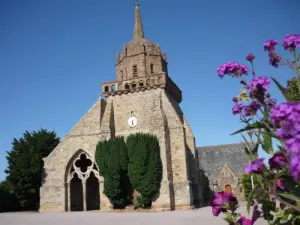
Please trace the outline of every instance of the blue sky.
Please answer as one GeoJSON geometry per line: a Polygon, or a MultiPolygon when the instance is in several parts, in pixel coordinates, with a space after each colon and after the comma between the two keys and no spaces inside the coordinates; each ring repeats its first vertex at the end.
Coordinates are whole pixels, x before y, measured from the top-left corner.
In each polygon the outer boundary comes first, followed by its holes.
{"type": "MultiPolygon", "coordinates": [[[[10,151],[13,138],[21,136],[25,130],[33,131],[42,128],[55,130],[60,137],[64,137],[67,133],[100,96],[100,83],[115,80],[115,55],[125,44],[132,39],[134,14],[134,1],[115,0],[103,1],[55,0],[51,1],[29,0],[0,0],[0,99],[1,103],[0,130],[0,180],[5,178],[3,171],[6,166],[6,151],[10,151]]],[[[223,79],[217,78],[216,69],[222,62],[235,61],[246,63],[245,56],[252,51],[256,56],[257,74],[277,77],[282,82],[294,75],[287,68],[275,69],[268,65],[268,56],[263,50],[263,42],[270,38],[283,39],[284,35],[291,33],[299,33],[300,1],[260,0],[245,1],[237,0],[187,0],[183,1],[165,0],[140,0],[140,4],[145,34],[146,38],[160,44],[162,49],[167,52],[169,64],[169,74],[183,92],[183,100],[181,106],[195,135],[197,146],[215,145],[241,142],[240,135],[230,136],[232,132],[241,127],[239,120],[231,114],[231,98],[239,93],[239,82],[229,77],[223,79]]],[[[271,92],[281,100],[278,91],[272,87],[271,92]]],[[[282,55],[288,55],[281,49],[282,55]]]]}

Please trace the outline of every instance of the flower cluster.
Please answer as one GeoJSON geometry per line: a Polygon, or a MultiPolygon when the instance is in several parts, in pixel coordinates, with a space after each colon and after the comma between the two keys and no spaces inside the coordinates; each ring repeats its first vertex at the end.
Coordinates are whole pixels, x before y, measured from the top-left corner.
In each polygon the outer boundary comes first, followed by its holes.
{"type": "MultiPolygon", "coordinates": [[[[246,124],[245,128],[234,133],[247,131],[250,139],[257,138],[256,152],[260,144],[269,155],[273,150],[274,146],[271,141],[276,136],[280,141],[278,149],[268,161],[269,167],[264,164],[264,158],[258,158],[254,155],[255,159],[244,166],[244,172],[247,174],[255,174],[254,179],[264,178],[270,181],[264,183],[258,182],[257,184],[261,186],[262,193],[266,193],[267,199],[267,203],[259,193],[254,194],[249,201],[256,199],[260,201],[265,209],[274,210],[268,201],[278,200],[281,203],[280,208],[275,209],[276,212],[288,212],[288,214],[276,214],[274,220],[287,216],[294,221],[300,211],[300,207],[288,203],[281,199],[280,192],[284,191],[292,196],[297,195],[294,189],[300,181],[300,103],[298,95],[290,95],[294,90],[298,93],[300,77],[298,71],[300,63],[300,56],[295,49],[300,47],[300,34],[290,34],[285,36],[283,43],[284,49],[288,49],[293,56],[293,60],[285,59],[278,55],[275,48],[278,44],[277,40],[271,39],[264,42],[264,49],[268,54],[270,58],[269,63],[273,66],[285,65],[297,71],[297,75],[295,88],[292,90],[289,84],[287,88],[282,88],[275,80],[275,82],[286,99],[286,102],[278,104],[268,91],[271,81],[269,77],[261,76],[256,77],[253,64],[255,57],[251,52],[245,59],[250,62],[253,77],[250,82],[245,79],[240,78],[242,74],[247,74],[248,68],[241,64],[234,62],[222,64],[217,70],[218,76],[223,78],[225,74],[238,78],[243,87],[241,93],[231,99],[235,103],[232,109],[234,115],[239,115],[242,122],[246,124]],[[294,180],[294,188],[292,180],[294,180]],[[292,209],[294,211],[286,211],[292,209]]],[[[261,214],[253,212],[252,219],[244,217],[232,210],[237,204],[232,195],[222,192],[218,192],[211,203],[214,216],[218,216],[222,212],[224,212],[226,221],[231,225],[252,225],[261,214]]],[[[270,222],[269,216],[264,214],[264,218],[270,222]]],[[[253,208],[257,211],[257,204],[253,208]]]]}
{"type": "Polygon", "coordinates": [[[237,103],[233,106],[232,111],[232,112],[234,115],[239,114],[243,111],[244,107],[241,103],[237,103]]]}
{"type": "Polygon", "coordinates": [[[264,97],[267,89],[268,89],[270,84],[270,80],[269,78],[264,76],[259,76],[261,77],[254,77],[251,81],[247,86],[247,87],[250,92],[250,96],[257,99],[261,101],[264,101],[264,97]]]}
{"type": "Polygon", "coordinates": [[[254,92],[258,90],[259,89],[261,89],[265,91],[269,88],[270,83],[270,79],[267,77],[259,76],[261,77],[254,77],[248,85],[248,90],[249,88],[250,92],[254,92]]]}
{"type": "Polygon", "coordinates": [[[230,208],[231,210],[235,210],[238,204],[236,197],[232,195],[232,193],[223,192],[223,191],[221,192],[217,192],[214,197],[212,201],[211,200],[210,205],[212,208],[212,212],[214,216],[218,216],[221,212],[225,212],[230,208]]]}
{"type": "Polygon", "coordinates": [[[248,74],[248,69],[246,65],[240,64],[236,62],[228,62],[230,63],[225,63],[220,66],[217,68],[217,72],[219,76],[219,77],[223,78],[225,75],[229,75],[235,77],[239,77],[244,74],[244,75],[248,74]]]}
{"type": "Polygon", "coordinates": [[[265,169],[266,168],[264,164],[264,158],[260,158],[258,159],[257,159],[253,161],[248,164],[245,165],[244,170],[244,171],[246,174],[253,173],[259,174],[263,172],[265,169]]]}
{"type": "Polygon", "coordinates": [[[272,108],[276,106],[276,101],[277,103],[276,99],[268,97],[270,98],[266,99],[265,104],[266,102],[266,105],[270,108],[272,108]]]}
{"type": "Polygon", "coordinates": [[[287,160],[283,153],[279,152],[277,153],[275,153],[269,160],[270,169],[271,168],[276,169],[280,169],[284,168],[287,164],[287,160]]]}
{"type": "Polygon", "coordinates": [[[290,49],[294,50],[296,47],[300,47],[300,34],[288,34],[290,35],[286,35],[283,41],[283,45],[284,49],[290,49]]]}
{"type": "Polygon", "coordinates": [[[255,100],[253,101],[248,105],[244,106],[243,116],[246,117],[248,116],[252,116],[256,115],[257,111],[260,109],[261,105],[258,101],[255,100]]]}
{"type": "MultiPolygon", "coordinates": [[[[240,103],[238,103],[239,99],[236,97],[232,97],[232,101],[236,103],[232,108],[232,112],[234,115],[238,114],[242,117],[254,116],[261,107],[263,102],[270,108],[274,107],[276,105],[276,101],[273,97],[272,99],[270,94],[266,92],[269,87],[270,83],[270,79],[267,77],[259,76],[261,77],[255,77],[246,85],[249,92],[250,92],[250,96],[253,100],[248,105],[244,105],[240,103]]],[[[247,98],[247,96],[246,92],[242,94],[242,95],[247,98]]],[[[238,98],[242,99],[241,97],[238,98]]]]}
{"type": "Polygon", "coordinates": [[[278,127],[276,134],[282,140],[283,140],[286,146],[287,153],[291,160],[290,165],[290,171],[295,181],[297,181],[300,175],[300,101],[296,102],[286,102],[282,103],[275,107],[271,111],[271,118],[274,125],[278,127]]]}
{"type": "Polygon", "coordinates": [[[222,212],[226,212],[233,213],[231,214],[236,216],[231,216],[227,218],[227,222],[231,224],[248,225],[253,225],[261,215],[262,214],[259,210],[258,202],[254,199],[254,205],[252,214],[252,218],[250,219],[235,213],[236,209],[237,209],[238,203],[237,198],[231,193],[226,192],[222,191],[223,192],[219,192],[215,193],[214,197],[210,203],[210,205],[212,208],[212,212],[214,216],[218,216],[222,212]],[[229,218],[230,221],[228,221],[229,218]],[[236,217],[235,219],[233,218],[236,217]]]}
{"type": "Polygon", "coordinates": [[[271,39],[264,42],[264,48],[265,52],[267,50],[269,51],[274,50],[275,47],[278,43],[278,41],[274,39],[271,39]]]}
{"type": "Polygon", "coordinates": [[[272,66],[277,67],[281,60],[281,57],[276,54],[275,47],[278,43],[278,41],[274,39],[271,39],[264,42],[264,50],[269,52],[269,62],[272,66]]]}

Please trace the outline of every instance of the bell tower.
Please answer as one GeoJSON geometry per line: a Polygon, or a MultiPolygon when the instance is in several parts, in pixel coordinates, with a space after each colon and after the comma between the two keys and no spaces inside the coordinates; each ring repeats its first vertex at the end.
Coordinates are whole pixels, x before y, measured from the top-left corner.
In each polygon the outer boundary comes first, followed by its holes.
{"type": "Polygon", "coordinates": [[[162,52],[159,44],[155,44],[151,41],[145,38],[139,4],[135,3],[135,17],[133,39],[123,47],[121,53],[117,53],[116,60],[116,81],[104,83],[102,86],[102,92],[106,97],[110,95],[139,91],[140,90],[158,87],[165,87],[177,102],[181,102],[181,91],[168,76],[167,60],[167,56],[165,52],[162,52]]]}

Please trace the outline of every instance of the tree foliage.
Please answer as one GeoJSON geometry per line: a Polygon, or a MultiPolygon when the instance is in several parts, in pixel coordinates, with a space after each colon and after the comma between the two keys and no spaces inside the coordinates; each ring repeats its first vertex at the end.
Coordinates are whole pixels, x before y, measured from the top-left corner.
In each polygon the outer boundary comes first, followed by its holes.
{"type": "Polygon", "coordinates": [[[115,208],[124,208],[130,201],[130,194],[131,186],[127,175],[128,161],[127,152],[125,142],[123,137],[117,137],[112,139],[99,142],[96,149],[96,162],[98,166],[100,171],[100,175],[104,177],[104,193],[110,200],[115,208]]]}
{"type": "Polygon", "coordinates": [[[52,151],[59,143],[59,139],[54,131],[49,131],[45,129],[41,129],[36,132],[35,131],[31,133],[27,131],[23,134],[23,137],[13,139],[12,146],[12,150],[9,152],[7,152],[7,157],[8,166],[5,172],[7,176],[6,180],[11,188],[11,192],[13,192],[19,201],[22,209],[29,210],[37,210],[39,206],[39,189],[41,185],[42,179],[43,162],[42,158],[47,157],[52,151]]]}
{"type": "Polygon", "coordinates": [[[159,192],[161,182],[162,178],[162,164],[160,156],[160,148],[158,140],[155,136],[150,134],[137,133],[129,136],[126,143],[127,147],[129,161],[128,168],[128,175],[133,188],[138,191],[141,195],[138,199],[140,206],[144,208],[150,208],[152,201],[152,197],[159,192]]]}
{"type": "Polygon", "coordinates": [[[20,208],[19,202],[12,190],[11,186],[7,181],[4,181],[0,182],[0,212],[7,212],[18,211],[20,208]]]}

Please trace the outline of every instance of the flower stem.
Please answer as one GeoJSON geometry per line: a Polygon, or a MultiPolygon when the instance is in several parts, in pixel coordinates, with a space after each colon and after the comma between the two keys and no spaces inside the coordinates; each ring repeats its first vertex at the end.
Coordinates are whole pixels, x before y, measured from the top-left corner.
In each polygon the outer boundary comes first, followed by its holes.
{"type": "Polygon", "coordinates": [[[252,74],[254,78],[256,74],[255,71],[253,61],[251,61],[252,74]]]}
{"type": "Polygon", "coordinates": [[[298,59],[296,49],[294,49],[293,53],[295,66],[296,74],[296,76],[298,80],[298,90],[300,93],[300,65],[298,63],[298,59]]]}
{"type": "Polygon", "coordinates": [[[269,195],[271,199],[276,200],[277,200],[283,204],[293,209],[298,212],[300,212],[300,208],[297,207],[287,202],[276,195],[272,194],[271,195],[268,191],[261,189],[264,192],[269,195]]]}

